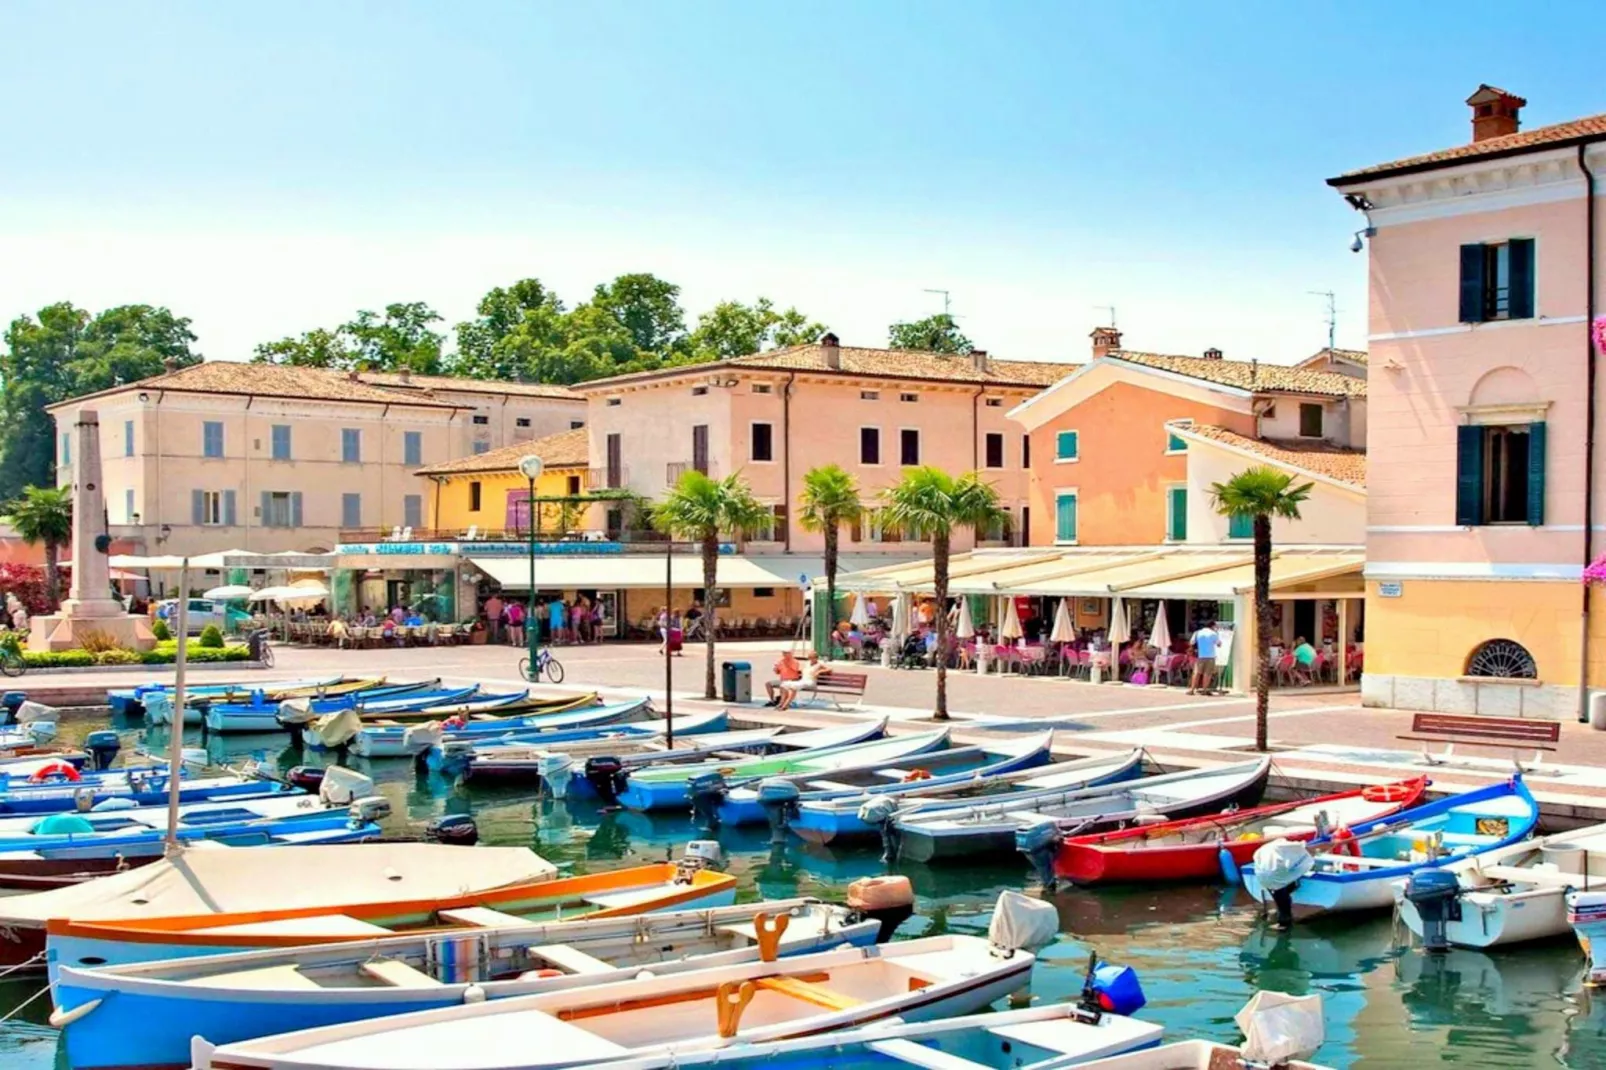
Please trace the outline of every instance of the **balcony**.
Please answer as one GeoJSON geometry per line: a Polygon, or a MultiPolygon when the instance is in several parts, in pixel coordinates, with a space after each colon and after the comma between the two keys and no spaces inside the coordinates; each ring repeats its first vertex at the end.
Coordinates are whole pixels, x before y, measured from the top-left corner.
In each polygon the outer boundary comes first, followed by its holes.
{"type": "Polygon", "coordinates": [[[628,466],[621,465],[611,470],[607,467],[598,467],[586,469],[583,476],[583,490],[590,491],[609,489],[623,489],[629,486],[630,472],[628,466]]]}
{"type": "Polygon", "coordinates": [[[684,461],[666,463],[665,484],[668,488],[675,486],[687,471],[700,470],[704,475],[715,476],[715,467],[710,462],[698,467],[694,462],[684,461]]]}

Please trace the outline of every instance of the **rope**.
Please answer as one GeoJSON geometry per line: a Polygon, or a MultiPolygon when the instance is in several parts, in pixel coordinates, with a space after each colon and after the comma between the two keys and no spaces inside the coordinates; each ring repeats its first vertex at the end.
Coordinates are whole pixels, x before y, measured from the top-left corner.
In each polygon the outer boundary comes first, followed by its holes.
{"type": "Polygon", "coordinates": [[[0,971],[0,980],[13,973],[39,963],[45,960],[47,956],[46,952],[41,951],[27,960],[15,964],[0,971]]]}
{"type": "Polygon", "coordinates": [[[41,996],[49,993],[51,988],[47,985],[17,1005],[10,1011],[0,1018],[0,1024],[10,1021],[13,1018],[22,1010],[41,996]]]}

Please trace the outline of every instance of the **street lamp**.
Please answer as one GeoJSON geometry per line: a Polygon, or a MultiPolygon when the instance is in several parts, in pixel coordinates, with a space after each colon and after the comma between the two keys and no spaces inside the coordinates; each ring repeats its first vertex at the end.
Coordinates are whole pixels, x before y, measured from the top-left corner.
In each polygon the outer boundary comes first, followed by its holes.
{"type": "Polygon", "coordinates": [[[535,522],[536,513],[535,490],[536,481],[545,469],[541,457],[532,454],[524,456],[518,463],[518,471],[528,480],[527,519],[528,547],[528,588],[525,620],[528,657],[533,679],[539,679],[539,665],[537,658],[539,627],[535,604],[535,563],[536,555],[535,522]]]}

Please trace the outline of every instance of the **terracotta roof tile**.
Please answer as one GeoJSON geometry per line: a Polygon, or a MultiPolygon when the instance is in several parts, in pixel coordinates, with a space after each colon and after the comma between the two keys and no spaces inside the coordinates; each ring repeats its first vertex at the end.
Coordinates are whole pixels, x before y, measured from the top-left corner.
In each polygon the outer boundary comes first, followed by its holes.
{"type": "Polygon", "coordinates": [[[515,471],[522,457],[532,454],[541,457],[547,468],[583,468],[589,465],[588,434],[586,428],[576,428],[537,439],[518,442],[480,454],[464,457],[419,469],[416,474],[423,476],[515,471]]]}
{"type": "Polygon", "coordinates": [[[1275,463],[1326,477],[1336,481],[1363,488],[1366,482],[1366,451],[1340,447],[1322,440],[1279,440],[1250,438],[1214,424],[1175,428],[1179,434],[1212,441],[1243,452],[1253,453],[1275,463]]]}
{"type": "Polygon", "coordinates": [[[444,376],[411,374],[404,379],[399,372],[360,372],[362,381],[386,388],[470,392],[559,399],[580,402],[584,400],[583,396],[566,386],[552,384],[478,379],[444,376]]]}
{"type": "Polygon", "coordinates": [[[1111,358],[1240,389],[1277,393],[1294,393],[1338,397],[1366,397],[1367,388],[1366,380],[1337,373],[1280,365],[1200,357],[1146,353],[1117,349],[1109,354],[1111,358]]]}
{"type": "Polygon", "coordinates": [[[1331,185],[1349,185],[1357,180],[1389,173],[1418,171],[1450,166],[1484,157],[1514,155],[1565,144],[1606,138],[1606,113],[1527,130],[1409,157],[1348,172],[1328,180],[1331,185]]]}
{"type": "MultiPolygon", "coordinates": [[[[263,363],[209,361],[86,396],[92,398],[133,389],[215,394],[271,396],[340,402],[383,404],[402,404],[441,409],[460,408],[425,394],[421,395],[383,388],[349,378],[345,373],[322,369],[263,363]]],[[[87,399],[81,396],[61,404],[77,404],[87,399]]]]}

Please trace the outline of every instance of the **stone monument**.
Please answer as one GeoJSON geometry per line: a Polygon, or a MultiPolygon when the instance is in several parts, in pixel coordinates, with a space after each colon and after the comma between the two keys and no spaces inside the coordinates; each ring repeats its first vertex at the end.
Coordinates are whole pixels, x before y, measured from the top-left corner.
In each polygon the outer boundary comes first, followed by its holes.
{"type": "Polygon", "coordinates": [[[148,652],[156,643],[147,618],[126,613],[121,602],[112,596],[109,561],[105,539],[97,546],[97,539],[104,534],[105,507],[97,411],[81,409],[74,430],[74,475],[73,490],[72,579],[69,596],[56,614],[32,618],[28,647],[36,651],[56,651],[79,648],[88,632],[111,637],[122,648],[148,652]]]}

